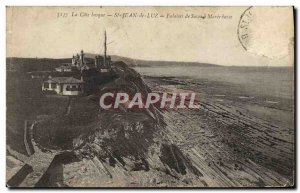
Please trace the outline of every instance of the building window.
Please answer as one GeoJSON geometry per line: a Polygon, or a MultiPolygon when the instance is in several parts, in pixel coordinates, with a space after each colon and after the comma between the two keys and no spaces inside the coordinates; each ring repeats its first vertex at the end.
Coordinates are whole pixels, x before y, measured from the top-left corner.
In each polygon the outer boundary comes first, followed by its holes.
{"type": "Polygon", "coordinates": [[[74,85],[72,90],[74,91],[78,91],[80,86],[81,85],[74,85]]]}
{"type": "Polygon", "coordinates": [[[67,85],[66,87],[66,91],[81,91],[81,86],[79,85],[67,85]]]}
{"type": "Polygon", "coordinates": [[[49,88],[49,83],[44,83],[44,88],[49,88]]]}
{"type": "Polygon", "coordinates": [[[57,89],[57,84],[55,83],[53,83],[52,82],[51,87],[55,89],[56,87],[57,89]]]}

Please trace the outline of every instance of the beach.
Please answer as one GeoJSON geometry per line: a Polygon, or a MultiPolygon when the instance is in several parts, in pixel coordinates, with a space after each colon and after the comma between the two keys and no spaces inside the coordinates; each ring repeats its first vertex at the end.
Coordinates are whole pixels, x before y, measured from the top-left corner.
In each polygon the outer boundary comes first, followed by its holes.
{"type": "Polygon", "coordinates": [[[167,134],[193,161],[204,175],[209,186],[285,186],[293,184],[294,167],[293,163],[294,157],[294,124],[293,89],[293,69],[279,69],[255,68],[241,69],[233,67],[223,67],[201,68],[193,67],[157,69],[149,67],[134,68],[143,75],[145,81],[152,89],[159,90],[160,88],[172,90],[182,89],[197,92],[197,98],[200,102],[200,108],[196,110],[174,110],[163,113],[167,126],[167,134]]]}

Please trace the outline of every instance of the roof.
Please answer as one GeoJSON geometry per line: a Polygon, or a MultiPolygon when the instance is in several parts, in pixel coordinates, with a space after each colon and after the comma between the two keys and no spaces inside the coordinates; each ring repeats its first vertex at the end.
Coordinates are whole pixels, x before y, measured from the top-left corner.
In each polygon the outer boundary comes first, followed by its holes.
{"type": "Polygon", "coordinates": [[[69,66],[60,66],[55,69],[71,69],[71,67],[69,66]]]}
{"type": "Polygon", "coordinates": [[[44,82],[49,82],[64,83],[78,84],[83,83],[85,82],[78,79],[76,79],[72,77],[54,77],[44,82]]]}

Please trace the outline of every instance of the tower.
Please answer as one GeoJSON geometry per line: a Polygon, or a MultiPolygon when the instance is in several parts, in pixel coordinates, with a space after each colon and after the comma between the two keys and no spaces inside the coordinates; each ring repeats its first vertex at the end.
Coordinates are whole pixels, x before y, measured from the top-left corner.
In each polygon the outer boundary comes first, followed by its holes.
{"type": "Polygon", "coordinates": [[[76,60],[74,55],[73,53],[72,60],[72,66],[76,66],[76,60]]]}
{"type": "Polygon", "coordinates": [[[83,50],[81,50],[80,57],[80,65],[83,66],[84,64],[84,54],[83,50]]]}
{"type": "Polygon", "coordinates": [[[106,29],[104,32],[104,66],[107,67],[107,59],[106,55],[107,49],[106,40],[107,42],[106,29]]]}

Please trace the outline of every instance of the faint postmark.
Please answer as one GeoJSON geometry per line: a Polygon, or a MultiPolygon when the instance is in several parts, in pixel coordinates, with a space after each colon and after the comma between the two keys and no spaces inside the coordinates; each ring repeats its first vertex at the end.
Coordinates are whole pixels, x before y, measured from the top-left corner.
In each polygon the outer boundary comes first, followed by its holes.
{"type": "Polygon", "coordinates": [[[290,54],[293,50],[293,41],[294,37],[292,24],[287,23],[287,21],[293,21],[293,14],[288,14],[293,12],[287,12],[288,7],[251,7],[246,8],[242,14],[239,21],[237,31],[238,38],[241,45],[247,52],[264,57],[270,58],[277,59],[285,57],[290,54]]]}
{"type": "Polygon", "coordinates": [[[249,42],[249,39],[251,35],[251,31],[249,29],[249,25],[252,19],[253,19],[252,15],[253,17],[251,10],[252,12],[252,7],[248,7],[243,13],[240,18],[238,26],[238,30],[237,32],[239,40],[244,49],[247,50],[249,42]]]}

